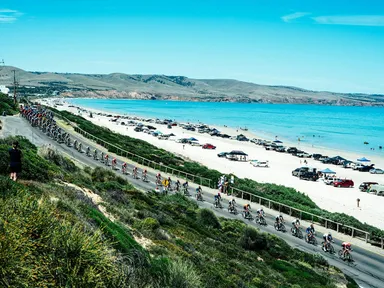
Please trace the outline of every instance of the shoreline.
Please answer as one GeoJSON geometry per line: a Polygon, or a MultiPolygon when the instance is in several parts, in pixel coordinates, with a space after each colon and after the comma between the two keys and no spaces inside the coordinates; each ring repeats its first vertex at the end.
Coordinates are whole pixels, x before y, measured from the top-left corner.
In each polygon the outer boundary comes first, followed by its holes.
{"type": "MultiPolygon", "coordinates": [[[[210,168],[226,173],[232,173],[242,178],[249,178],[261,183],[272,183],[293,188],[308,195],[319,207],[332,212],[344,213],[355,217],[361,221],[383,229],[384,225],[382,218],[382,208],[384,204],[384,198],[360,192],[358,187],[362,181],[375,181],[384,184],[384,175],[376,175],[344,169],[339,166],[324,164],[311,158],[307,159],[308,166],[320,169],[329,168],[335,171],[340,178],[352,178],[355,183],[355,188],[337,188],[326,185],[321,181],[311,182],[300,180],[296,177],[291,176],[291,171],[303,165],[299,162],[304,159],[291,156],[290,154],[267,151],[262,147],[249,142],[243,142],[211,136],[207,134],[201,134],[196,131],[187,131],[178,126],[168,129],[166,125],[149,123],[161,131],[176,134],[178,138],[196,137],[202,143],[210,143],[218,147],[214,151],[202,149],[198,147],[186,145],[185,150],[181,144],[168,140],[161,140],[148,134],[133,131],[134,126],[122,126],[110,121],[111,118],[95,115],[91,119],[86,115],[81,115],[98,126],[103,126],[121,134],[140,139],[171,152],[200,163],[210,168]],[[249,159],[268,160],[271,168],[255,168],[247,162],[236,162],[217,157],[217,153],[232,150],[242,150],[249,154],[249,159]],[[356,207],[356,198],[361,199],[360,208],[356,207]]],[[[236,129],[229,127],[220,127],[222,133],[232,135],[243,134],[249,138],[258,137],[250,131],[240,131],[236,133],[236,129]]],[[[335,156],[336,152],[329,149],[309,148],[300,145],[299,149],[304,149],[310,153],[327,152],[329,156],[335,156]]],[[[131,114],[111,112],[85,107],[81,108],[94,113],[104,113],[108,114],[135,117],[131,114]]],[[[77,115],[78,109],[68,105],[79,106],[81,105],[65,104],[56,108],[60,110],[66,110],[77,115]]],[[[354,160],[362,156],[339,151],[341,156],[354,160]]],[[[371,158],[378,167],[383,167],[384,159],[377,159],[371,158]]],[[[42,101],[48,106],[53,106],[53,99],[42,101]]],[[[292,143],[285,142],[283,145],[287,146],[292,143]]]]}

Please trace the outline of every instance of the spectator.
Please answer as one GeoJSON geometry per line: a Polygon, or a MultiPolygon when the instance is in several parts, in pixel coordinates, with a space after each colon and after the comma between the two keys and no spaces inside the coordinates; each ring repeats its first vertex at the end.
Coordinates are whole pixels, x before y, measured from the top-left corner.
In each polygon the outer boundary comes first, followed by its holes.
{"type": "Polygon", "coordinates": [[[10,159],[10,179],[14,181],[18,180],[17,179],[18,173],[22,172],[21,171],[21,158],[22,154],[18,147],[19,145],[20,144],[16,141],[12,143],[12,148],[9,149],[10,159]]]}

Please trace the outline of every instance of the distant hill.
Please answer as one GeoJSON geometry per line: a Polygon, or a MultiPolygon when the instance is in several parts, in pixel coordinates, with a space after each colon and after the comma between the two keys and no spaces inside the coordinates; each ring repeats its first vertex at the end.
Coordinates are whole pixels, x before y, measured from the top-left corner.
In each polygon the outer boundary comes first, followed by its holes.
{"type": "Polygon", "coordinates": [[[5,66],[0,73],[0,84],[11,85],[13,78],[12,69],[16,70],[18,81],[22,87],[20,91],[28,94],[59,95],[66,97],[126,98],[141,99],[177,100],[194,101],[229,102],[289,103],[304,103],[334,105],[384,106],[384,95],[373,95],[357,93],[339,93],[312,91],[294,87],[261,85],[229,79],[193,79],[182,76],[150,75],[130,75],[121,73],[103,74],[85,74],[41,72],[29,72],[15,67],[5,66]]]}

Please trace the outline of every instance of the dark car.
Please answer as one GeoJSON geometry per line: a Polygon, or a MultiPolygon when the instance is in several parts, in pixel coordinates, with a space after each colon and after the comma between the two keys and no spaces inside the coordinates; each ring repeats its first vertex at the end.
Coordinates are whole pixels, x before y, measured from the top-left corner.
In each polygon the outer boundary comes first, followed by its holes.
{"type": "Polygon", "coordinates": [[[227,139],[231,137],[230,135],[226,134],[220,134],[220,137],[224,138],[228,138],[227,139]]]}
{"type": "Polygon", "coordinates": [[[276,148],[275,151],[280,152],[286,152],[286,151],[285,147],[281,146],[280,146],[276,148]]]}
{"type": "Polygon", "coordinates": [[[372,164],[373,165],[369,165],[358,167],[357,170],[361,172],[370,172],[368,171],[372,170],[374,165],[372,164]]]}
{"type": "Polygon", "coordinates": [[[218,153],[217,156],[221,158],[223,157],[227,157],[225,156],[229,154],[228,152],[220,152],[222,153],[218,153]]]}
{"type": "Polygon", "coordinates": [[[339,179],[338,181],[334,181],[333,184],[334,187],[345,187],[352,188],[354,186],[354,182],[352,180],[346,179],[339,179]]]}
{"type": "Polygon", "coordinates": [[[313,154],[312,157],[314,160],[319,160],[320,158],[321,157],[324,155],[320,154],[313,154]]]}
{"type": "Polygon", "coordinates": [[[136,132],[140,132],[144,130],[140,127],[135,127],[134,131],[136,132]]]}
{"type": "Polygon", "coordinates": [[[313,181],[317,181],[319,178],[318,174],[314,172],[310,171],[305,171],[307,172],[302,172],[299,174],[299,178],[303,180],[313,181]]]}
{"type": "Polygon", "coordinates": [[[372,185],[376,185],[379,183],[375,182],[364,182],[360,184],[359,189],[359,190],[363,192],[367,191],[370,187],[372,185]]]}
{"type": "Polygon", "coordinates": [[[287,149],[287,153],[294,154],[296,154],[299,150],[295,147],[291,147],[287,149]]]}
{"type": "Polygon", "coordinates": [[[172,125],[168,124],[170,125],[167,125],[168,130],[169,129],[172,129],[172,125]]]}

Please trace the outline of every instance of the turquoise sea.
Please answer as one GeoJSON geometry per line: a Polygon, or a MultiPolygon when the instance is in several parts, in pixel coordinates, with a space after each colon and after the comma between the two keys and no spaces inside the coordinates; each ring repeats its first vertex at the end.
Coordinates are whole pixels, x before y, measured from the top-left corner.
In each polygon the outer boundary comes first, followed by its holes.
{"type": "Polygon", "coordinates": [[[274,140],[276,135],[281,141],[297,142],[298,137],[302,138],[300,143],[361,153],[362,156],[371,155],[384,156],[384,150],[379,150],[379,146],[384,146],[384,107],[355,107],[283,104],[255,104],[233,103],[184,102],[168,101],[89,99],[70,99],[71,104],[112,112],[163,119],[172,119],[178,121],[201,122],[206,124],[233,127],[233,128],[246,127],[252,132],[267,139],[274,140]],[[365,146],[364,141],[370,143],[365,146]]]}

